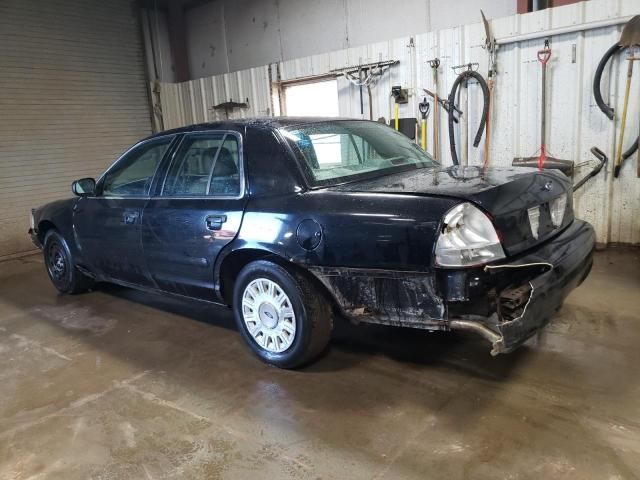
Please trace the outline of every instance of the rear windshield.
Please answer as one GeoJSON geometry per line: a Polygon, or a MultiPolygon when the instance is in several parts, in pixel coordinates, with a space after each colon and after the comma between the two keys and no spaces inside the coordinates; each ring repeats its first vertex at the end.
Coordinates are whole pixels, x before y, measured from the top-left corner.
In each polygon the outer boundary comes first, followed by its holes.
{"type": "Polygon", "coordinates": [[[436,162],[410,139],[381,123],[362,121],[339,120],[292,126],[280,130],[289,143],[313,186],[333,185],[350,181],[384,175],[403,170],[435,166],[436,162]]]}

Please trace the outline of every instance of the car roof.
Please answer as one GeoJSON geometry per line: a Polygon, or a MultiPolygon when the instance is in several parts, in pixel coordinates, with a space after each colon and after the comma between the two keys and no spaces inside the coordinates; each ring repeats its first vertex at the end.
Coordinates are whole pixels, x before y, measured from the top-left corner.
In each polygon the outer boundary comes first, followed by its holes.
{"type": "Polygon", "coordinates": [[[321,123],[331,121],[343,121],[347,120],[354,121],[366,121],[347,118],[325,117],[253,117],[251,118],[232,119],[221,121],[196,124],[163,131],[147,137],[147,139],[165,135],[186,133],[213,130],[234,129],[239,130],[248,127],[273,129],[284,128],[299,125],[314,123],[321,123]]]}

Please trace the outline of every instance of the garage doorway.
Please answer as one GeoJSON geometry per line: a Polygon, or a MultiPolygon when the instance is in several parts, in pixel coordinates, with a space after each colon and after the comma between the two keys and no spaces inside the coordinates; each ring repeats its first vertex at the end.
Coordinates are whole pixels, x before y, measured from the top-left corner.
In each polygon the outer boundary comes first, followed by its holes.
{"type": "Polygon", "coordinates": [[[285,105],[285,111],[287,116],[334,117],[339,117],[338,91],[337,79],[331,80],[300,84],[288,86],[284,88],[285,105]]]}

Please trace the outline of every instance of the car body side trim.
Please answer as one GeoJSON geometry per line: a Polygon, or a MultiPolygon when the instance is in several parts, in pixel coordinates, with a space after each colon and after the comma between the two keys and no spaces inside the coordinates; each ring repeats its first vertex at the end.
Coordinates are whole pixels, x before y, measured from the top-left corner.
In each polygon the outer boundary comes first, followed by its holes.
{"type": "Polygon", "coordinates": [[[159,295],[168,295],[178,299],[201,302],[212,305],[228,308],[229,310],[230,306],[218,301],[210,300],[184,295],[178,293],[166,291],[159,288],[149,287],[123,281],[108,276],[100,275],[95,275],[93,276],[97,281],[110,283],[124,287],[129,288],[148,293],[159,295]]]}

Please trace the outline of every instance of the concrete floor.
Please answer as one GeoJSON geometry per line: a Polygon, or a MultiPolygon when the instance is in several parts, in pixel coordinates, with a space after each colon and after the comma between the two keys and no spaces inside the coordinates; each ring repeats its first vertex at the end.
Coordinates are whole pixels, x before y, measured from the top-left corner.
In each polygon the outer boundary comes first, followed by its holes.
{"type": "Polygon", "coordinates": [[[591,276],[570,298],[543,336],[510,356],[489,357],[486,343],[475,337],[376,327],[339,327],[327,356],[303,371],[283,371],[263,365],[245,348],[227,311],[198,304],[188,304],[112,286],[81,296],[59,296],[50,285],[39,256],[0,263],[0,479],[55,478],[65,479],[260,478],[411,479],[415,478],[532,479],[640,479],[640,250],[599,252],[591,276]]]}

